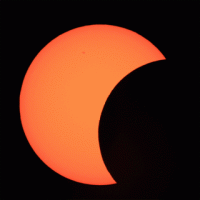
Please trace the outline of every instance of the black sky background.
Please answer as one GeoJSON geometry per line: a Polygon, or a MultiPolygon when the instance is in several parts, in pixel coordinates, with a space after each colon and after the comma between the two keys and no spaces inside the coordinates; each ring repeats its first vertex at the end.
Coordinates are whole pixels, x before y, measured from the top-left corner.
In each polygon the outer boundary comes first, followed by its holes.
{"type": "MultiPolygon", "coordinates": [[[[199,62],[196,58],[199,58],[199,17],[198,13],[199,7],[198,1],[91,1],[75,1],[0,1],[1,15],[0,35],[1,41],[1,89],[2,93],[1,142],[1,167],[1,199],[30,199],[34,198],[41,199],[99,199],[152,198],[179,199],[188,195],[194,195],[198,192],[199,186],[196,182],[198,177],[197,162],[197,131],[196,127],[198,108],[195,103],[198,98],[196,87],[199,62]],[[135,31],[153,43],[163,54],[167,59],[165,63],[157,64],[152,73],[144,68],[132,77],[143,77],[145,73],[155,77],[155,73],[159,73],[161,91],[157,88],[151,93],[145,84],[138,86],[137,91],[146,87],[145,94],[139,93],[139,99],[135,99],[139,112],[146,111],[162,124],[169,143],[172,161],[172,171],[169,178],[169,183],[162,191],[153,188],[155,184],[149,178],[153,189],[138,182],[134,186],[132,178],[128,179],[128,174],[120,170],[124,169],[131,173],[131,167],[123,166],[122,160],[117,160],[106,155],[109,150],[109,146],[116,135],[111,135],[106,144],[104,135],[100,133],[100,143],[103,156],[112,175],[122,183],[108,186],[94,186],[77,183],[67,179],[54,172],[41,161],[31,148],[25,136],[21,125],[19,113],[19,95],[24,76],[31,63],[40,50],[53,39],[65,32],[74,28],[92,24],[106,24],[120,26],[135,31]],[[159,105],[155,103],[153,108],[151,103],[159,97],[158,90],[167,97],[159,105]],[[143,102],[142,97],[151,98],[154,93],[154,100],[143,102]],[[115,168],[113,162],[119,166],[115,168]],[[156,72],[160,65],[160,71],[156,72]]],[[[131,151],[125,148],[124,152],[128,155],[134,151],[129,143],[131,151]]],[[[106,128],[106,114],[102,120],[102,127],[106,128]]],[[[118,136],[118,141],[123,141],[122,136],[118,136]]],[[[118,152],[123,152],[123,144],[118,152]]],[[[116,96],[121,94],[116,90],[116,96]]],[[[159,84],[155,81],[154,86],[159,84]]],[[[161,175],[156,177],[162,179],[161,175]]],[[[122,87],[127,88],[122,83],[122,87]]],[[[168,179],[164,179],[160,184],[168,179]]],[[[114,101],[114,97],[110,102],[114,101]]]]}

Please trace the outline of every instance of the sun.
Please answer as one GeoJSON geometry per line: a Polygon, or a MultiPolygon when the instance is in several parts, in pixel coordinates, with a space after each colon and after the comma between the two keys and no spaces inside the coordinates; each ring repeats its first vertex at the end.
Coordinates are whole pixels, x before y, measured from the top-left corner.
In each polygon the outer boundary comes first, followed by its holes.
{"type": "Polygon", "coordinates": [[[98,138],[98,124],[100,119],[100,115],[107,98],[118,82],[131,72],[141,66],[152,62],[165,59],[162,53],[149,41],[135,32],[121,27],[103,24],[94,24],[73,29],[60,35],[48,43],[38,54],[32,62],[28,69],[23,81],[20,94],[20,114],[22,126],[25,134],[30,145],[41,160],[50,168],[57,173],[71,180],[81,183],[93,185],[108,185],[116,183],[104,164],[100,150],[98,138]]]}

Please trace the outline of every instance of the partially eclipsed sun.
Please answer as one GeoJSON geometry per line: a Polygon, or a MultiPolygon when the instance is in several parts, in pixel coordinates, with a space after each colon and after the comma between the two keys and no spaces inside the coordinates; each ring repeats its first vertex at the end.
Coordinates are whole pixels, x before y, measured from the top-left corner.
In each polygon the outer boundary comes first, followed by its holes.
{"type": "Polygon", "coordinates": [[[99,24],[85,26],[73,29],[60,35],[47,44],[38,54],[30,65],[24,78],[20,94],[20,114],[22,126],[28,141],[30,145],[38,156],[46,165],[59,174],[71,180],[81,183],[93,185],[108,185],[116,183],[108,171],[104,163],[100,150],[98,138],[98,125],[103,107],[109,95],[114,88],[124,77],[137,68],[148,63],[165,59],[162,53],[150,42],[140,35],[130,30],[116,26],[110,25],[99,24]]]}

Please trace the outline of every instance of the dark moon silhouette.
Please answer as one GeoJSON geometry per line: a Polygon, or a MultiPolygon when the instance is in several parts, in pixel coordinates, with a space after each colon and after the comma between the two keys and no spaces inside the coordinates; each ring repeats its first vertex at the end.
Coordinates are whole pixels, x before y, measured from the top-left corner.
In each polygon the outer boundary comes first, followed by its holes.
{"type": "Polygon", "coordinates": [[[165,192],[171,180],[175,163],[173,154],[174,150],[171,141],[173,136],[169,130],[169,126],[175,106],[175,101],[170,98],[174,95],[173,80],[168,80],[169,73],[173,73],[169,67],[169,63],[165,60],[150,63],[133,71],[120,81],[108,97],[101,115],[99,126],[99,139],[102,155],[105,163],[108,169],[121,188],[116,195],[124,197],[131,194],[136,198],[144,198],[153,197],[157,198],[160,194],[165,192]]]}

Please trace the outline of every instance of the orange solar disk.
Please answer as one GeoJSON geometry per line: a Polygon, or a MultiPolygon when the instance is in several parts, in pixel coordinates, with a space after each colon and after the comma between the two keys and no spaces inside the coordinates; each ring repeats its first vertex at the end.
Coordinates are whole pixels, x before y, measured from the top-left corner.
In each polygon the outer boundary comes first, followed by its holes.
{"type": "Polygon", "coordinates": [[[22,126],[28,141],[30,145],[38,156],[46,165],[59,174],[71,180],[81,183],[93,185],[107,185],[116,183],[108,171],[103,161],[99,146],[98,135],[98,126],[102,110],[107,98],[116,85],[128,74],[137,68],[148,63],[165,59],[162,53],[150,42],[140,35],[130,30],[116,26],[101,24],[95,24],[76,28],[60,35],[47,44],[38,54],[31,64],[24,78],[20,94],[20,114],[22,126]]]}

